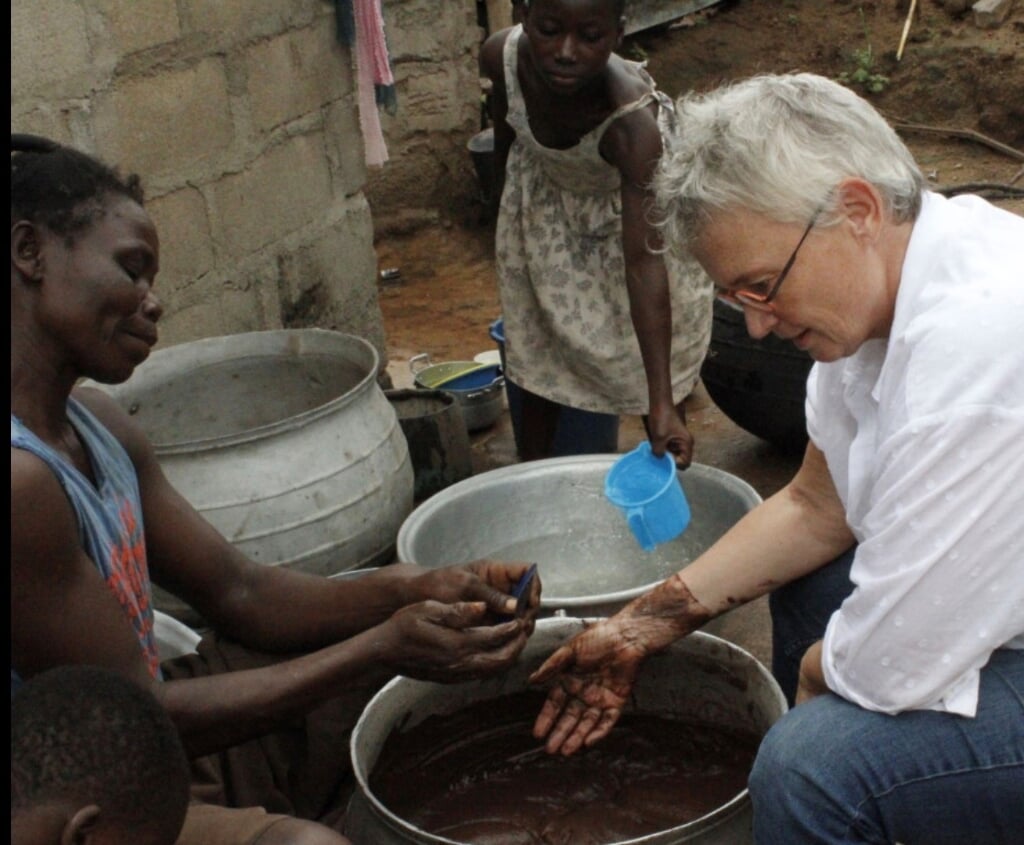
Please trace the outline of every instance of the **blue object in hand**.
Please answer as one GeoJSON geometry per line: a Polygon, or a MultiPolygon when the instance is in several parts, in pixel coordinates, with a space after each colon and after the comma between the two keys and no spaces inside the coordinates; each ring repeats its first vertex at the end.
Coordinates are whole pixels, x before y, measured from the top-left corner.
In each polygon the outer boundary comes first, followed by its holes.
{"type": "Polygon", "coordinates": [[[659,544],[676,538],[689,526],[691,514],[672,456],[668,453],[659,458],[654,455],[647,440],[633,450],[618,459],[605,477],[605,496],[623,511],[633,535],[645,551],[651,551],[659,544]]]}
{"type": "Polygon", "coordinates": [[[537,564],[533,563],[527,570],[511,590],[510,595],[517,600],[515,611],[513,615],[504,615],[500,617],[502,621],[507,621],[524,616],[529,608],[530,594],[530,586],[537,573],[537,564]]]}

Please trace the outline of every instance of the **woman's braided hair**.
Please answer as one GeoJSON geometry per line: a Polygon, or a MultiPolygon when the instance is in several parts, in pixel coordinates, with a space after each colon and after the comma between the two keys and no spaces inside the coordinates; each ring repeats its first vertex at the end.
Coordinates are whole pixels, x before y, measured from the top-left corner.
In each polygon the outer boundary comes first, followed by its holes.
{"type": "Polygon", "coordinates": [[[104,213],[106,199],[111,196],[125,196],[143,205],[143,193],[139,177],[135,173],[123,179],[116,169],[87,154],[40,136],[11,133],[11,225],[21,219],[44,225],[53,232],[70,240],[104,213]]]}

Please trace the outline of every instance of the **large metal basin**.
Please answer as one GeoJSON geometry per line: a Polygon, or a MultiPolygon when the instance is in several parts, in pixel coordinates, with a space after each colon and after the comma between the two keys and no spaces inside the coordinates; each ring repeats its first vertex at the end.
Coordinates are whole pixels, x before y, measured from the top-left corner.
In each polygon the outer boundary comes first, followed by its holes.
{"type": "MultiPolygon", "coordinates": [[[[193,341],[157,351],[122,385],[101,385],[131,414],[153,442],[158,461],[170,482],[223,536],[254,561],[323,575],[385,563],[393,558],[398,528],[412,509],[414,477],[407,444],[395,412],[377,382],[379,358],[372,344],[356,336],[320,329],[288,329],[238,334],[193,341]]],[[[190,625],[202,624],[195,611],[171,594],[154,588],[156,606],[190,625]]]]}
{"type": "Polygon", "coordinates": [[[542,611],[547,615],[561,611],[574,616],[597,616],[611,614],[696,558],[762,499],[752,487],[735,476],[707,465],[695,464],[679,475],[692,512],[691,524],[680,537],[645,553],[632,535],[622,513],[604,498],[603,479],[619,454],[562,457],[519,464],[483,473],[449,487],[416,508],[399,529],[397,548],[399,559],[430,567],[487,558],[538,562],[543,583],[542,611]]]}
{"type": "MultiPolygon", "coordinates": [[[[353,732],[350,747],[358,788],[348,808],[344,832],[355,842],[377,845],[463,845],[451,839],[428,833],[392,812],[371,789],[370,776],[391,731],[407,731],[434,714],[453,714],[477,702],[495,699],[526,689],[528,677],[553,650],[583,629],[585,621],[575,618],[541,618],[518,663],[503,675],[485,680],[446,685],[399,677],[386,684],[367,705],[353,732]]],[[[684,721],[706,723],[761,737],[787,710],[785,698],[767,669],[743,649],[709,634],[696,631],[645,662],[626,711],[664,715],[684,721]]],[[[750,794],[745,788],[715,810],[691,822],[642,837],[618,842],[614,845],[744,845],[752,841],[750,794]]]]}

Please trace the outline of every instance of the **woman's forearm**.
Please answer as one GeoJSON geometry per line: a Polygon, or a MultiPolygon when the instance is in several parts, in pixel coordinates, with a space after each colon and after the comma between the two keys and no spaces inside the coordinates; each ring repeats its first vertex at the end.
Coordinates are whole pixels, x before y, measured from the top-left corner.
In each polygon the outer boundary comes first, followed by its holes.
{"type": "Polygon", "coordinates": [[[745,516],[704,553],[647,594],[633,601],[622,611],[630,621],[627,627],[641,625],[657,650],[730,609],[749,602],[827,563],[851,546],[855,539],[845,523],[845,516],[820,452],[811,445],[802,467],[791,483],[745,516]]]}

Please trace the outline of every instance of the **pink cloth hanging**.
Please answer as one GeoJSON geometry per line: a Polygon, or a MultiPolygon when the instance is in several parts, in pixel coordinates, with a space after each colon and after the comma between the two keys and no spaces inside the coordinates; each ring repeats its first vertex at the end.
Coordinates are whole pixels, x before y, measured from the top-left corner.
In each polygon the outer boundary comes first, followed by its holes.
{"type": "Polygon", "coordinates": [[[393,85],[394,81],[390,67],[384,33],[384,24],[379,0],[354,0],[353,11],[356,32],[355,45],[360,125],[364,142],[366,165],[374,167],[382,166],[388,159],[388,153],[380,123],[376,94],[376,85],[393,85]]]}

